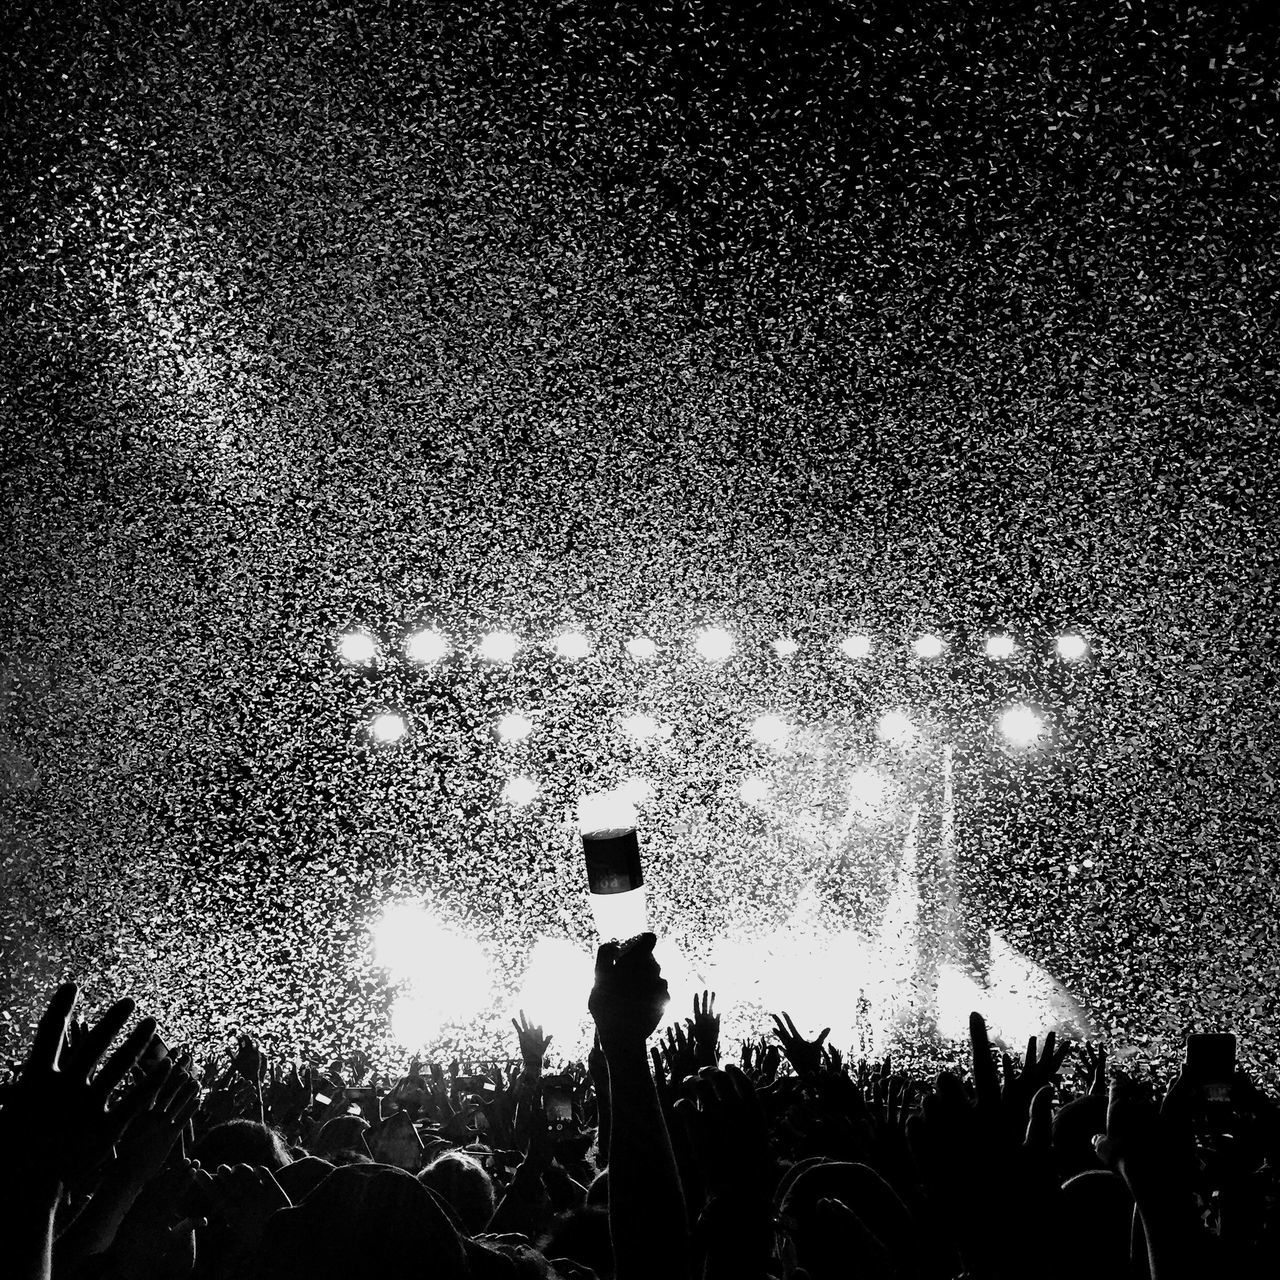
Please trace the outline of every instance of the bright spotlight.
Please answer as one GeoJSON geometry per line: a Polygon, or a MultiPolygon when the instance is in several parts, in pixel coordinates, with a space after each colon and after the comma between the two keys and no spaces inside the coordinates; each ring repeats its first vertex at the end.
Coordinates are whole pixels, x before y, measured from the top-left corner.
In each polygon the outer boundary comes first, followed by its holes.
{"type": "Polygon", "coordinates": [[[586,656],[590,648],[589,642],[586,636],[578,632],[569,631],[557,636],[553,643],[555,650],[559,656],[567,660],[577,660],[586,656]]]}
{"type": "Polygon", "coordinates": [[[916,656],[921,659],[935,659],[942,655],[944,645],[940,637],[930,634],[918,636],[913,645],[916,656]]]}
{"type": "Polygon", "coordinates": [[[652,783],[645,778],[633,775],[625,779],[616,790],[635,806],[640,806],[652,798],[654,791],[652,783]]]}
{"type": "Polygon", "coordinates": [[[1057,637],[1056,648],[1059,657],[1065,660],[1072,661],[1080,660],[1086,655],[1088,647],[1084,637],[1077,634],[1064,634],[1057,637]]]}
{"type": "Polygon", "coordinates": [[[659,724],[652,716],[642,713],[635,713],[622,718],[621,724],[624,732],[631,738],[642,741],[658,736],[661,731],[659,724]]]}
{"type": "Polygon", "coordinates": [[[882,804],[885,796],[886,786],[884,778],[873,770],[863,769],[852,774],[849,781],[848,794],[850,804],[865,811],[873,810],[882,804]]]}
{"type": "Polygon", "coordinates": [[[892,743],[905,744],[914,737],[915,728],[910,719],[901,711],[887,711],[879,717],[876,728],[877,735],[881,740],[892,743]]]}
{"type": "Polygon", "coordinates": [[[392,1034],[397,1042],[408,1047],[421,1047],[445,1026],[467,1021],[485,1007],[490,996],[491,977],[488,957],[478,942],[443,926],[427,916],[427,926],[415,935],[408,947],[406,966],[399,974],[400,980],[409,982],[409,988],[396,999],[391,1012],[392,1034]],[[448,981],[441,981],[441,975],[448,975],[448,981]]]}
{"type": "Polygon", "coordinates": [[[376,741],[384,743],[394,743],[403,738],[407,730],[406,722],[400,715],[393,713],[383,713],[374,717],[370,725],[370,731],[372,736],[376,741]]]}
{"type": "Polygon", "coordinates": [[[856,660],[868,657],[871,651],[871,638],[865,635],[856,634],[845,637],[842,641],[840,647],[846,657],[856,660]]]}
{"type": "Polygon", "coordinates": [[[987,657],[993,659],[1007,659],[1013,656],[1015,649],[1013,638],[1006,634],[995,634],[987,637],[985,644],[985,652],[987,657]]]}
{"type": "Polygon", "coordinates": [[[781,717],[769,714],[759,716],[753,723],[751,729],[752,736],[759,744],[776,746],[782,744],[786,739],[790,731],[790,727],[781,717]]]}
{"type": "Polygon", "coordinates": [[[734,652],[734,640],[731,634],[720,628],[709,627],[701,630],[698,634],[695,644],[698,653],[706,660],[717,662],[727,660],[734,652]]]}
{"type": "Polygon", "coordinates": [[[502,796],[505,802],[514,807],[523,807],[532,802],[538,793],[537,785],[532,779],[526,776],[520,776],[508,780],[503,789],[502,796]]]}
{"type": "Polygon", "coordinates": [[[1024,704],[1018,704],[1006,710],[1001,717],[1001,729],[1007,739],[1013,744],[1019,746],[1028,746],[1034,744],[1044,732],[1044,724],[1041,717],[1024,704]]]}
{"type": "Polygon", "coordinates": [[[517,1008],[554,1038],[552,1053],[570,1056],[585,1047],[586,1004],[581,993],[590,989],[592,981],[593,959],[586,951],[565,938],[542,937],[534,943],[519,994],[517,1008]]]}
{"type": "Polygon", "coordinates": [[[636,636],[629,640],[626,645],[627,651],[633,659],[643,661],[651,659],[656,655],[657,649],[656,643],[651,639],[645,636],[636,636]]]}
{"type": "Polygon", "coordinates": [[[738,789],[740,798],[747,804],[756,805],[765,803],[769,799],[770,791],[768,783],[762,778],[753,775],[743,779],[738,789]]]}
{"type": "Polygon", "coordinates": [[[521,741],[528,737],[533,727],[532,722],[525,716],[517,712],[505,714],[498,722],[497,731],[503,742],[516,742],[521,741]]]}
{"type": "Polygon", "coordinates": [[[499,631],[488,634],[482,639],[479,649],[480,655],[491,662],[508,663],[513,660],[519,644],[518,638],[510,632],[499,631]]]}
{"type": "Polygon", "coordinates": [[[796,642],[789,638],[781,637],[776,639],[772,642],[772,646],[776,654],[781,658],[788,658],[794,655],[798,651],[798,646],[796,642]]]}
{"type": "Polygon", "coordinates": [[[372,928],[375,964],[387,970],[397,980],[407,977],[416,969],[423,939],[439,927],[439,923],[422,905],[412,902],[400,902],[387,905],[372,928]]]}
{"type": "Polygon", "coordinates": [[[350,665],[361,666],[373,665],[376,657],[376,644],[374,638],[366,632],[358,631],[350,631],[340,636],[338,643],[338,651],[342,660],[350,665]]]}
{"type": "Polygon", "coordinates": [[[422,664],[431,664],[443,659],[450,652],[450,644],[446,637],[437,630],[427,629],[409,634],[405,639],[405,656],[411,661],[422,664]]]}

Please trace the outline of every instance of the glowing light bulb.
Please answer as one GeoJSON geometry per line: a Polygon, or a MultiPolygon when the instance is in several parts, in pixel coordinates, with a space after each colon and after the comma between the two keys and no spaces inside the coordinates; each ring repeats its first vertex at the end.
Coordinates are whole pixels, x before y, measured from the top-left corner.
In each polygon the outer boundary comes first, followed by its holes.
{"type": "Polygon", "coordinates": [[[1086,655],[1088,648],[1087,642],[1083,636],[1076,634],[1064,634],[1057,638],[1056,647],[1059,658],[1069,661],[1076,661],[1081,659],[1086,655]]]}
{"type": "Polygon", "coordinates": [[[652,659],[656,655],[657,645],[653,640],[645,636],[636,636],[629,640],[626,645],[627,651],[632,658],[641,661],[652,659]]]}
{"type": "Polygon", "coordinates": [[[481,656],[490,661],[504,663],[512,662],[520,642],[511,632],[497,631],[487,635],[482,639],[479,649],[481,656]]]}
{"type": "Polygon", "coordinates": [[[351,631],[340,636],[338,643],[338,651],[342,660],[350,665],[367,666],[374,663],[376,656],[376,642],[372,636],[363,631],[351,631]]]}
{"type": "Polygon", "coordinates": [[[846,636],[842,641],[840,647],[845,656],[856,661],[868,657],[871,651],[871,641],[869,636],[858,634],[846,636]]]}
{"type": "Polygon", "coordinates": [[[652,716],[642,713],[637,713],[624,717],[621,722],[623,730],[629,737],[639,741],[647,740],[658,736],[660,732],[660,727],[658,723],[652,716]]]}
{"type": "Polygon", "coordinates": [[[721,628],[707,627],[699,632],[695,642],[696,651],[707,661],[718,662],[727,660],[734,651],[735,643],[731,634],[721,628]]]}
{"type": "Polygon", "coordinates": [[[788,658],[794,655],[798,651],[798,646],[796,642],[789,638],[781,637],[776,639],[772,642],[772,646],[776,654],[781,658],[788,658]]]}
{"type": "Polygon", "coordinates": [[[532,722],[525,716],[517,712],[512,712],[502,716],[497,725],[497,730],[500,737],[504,742],[516,742],[521,741],[528,737],[533,727],[532,722]]]}
{"type": "Polygon", "coordinates": [[[505,802],[514,807],[524,807],[533,801],[538,793],[537,784],[530,778],[526,776],[520,776],[508,780],[503,789],[502,797],[505,802]]]}
{"type": "Polygon", "coordinates": [[[786,739],[790,732],[790,726],[780,717],[769,713],[758,717],[751,726],[751,732],[754,739],[762,745],[781,745],[786,739]]]}
{"type": "Polygon", "coordinates": [[[1028,746],[1036,742],[1044,732],[1044,724],[1040,716],[1024,704],[1016,704],[1005,711],[1001,718],[1001,729],[1005,736],[1013,745],[1028,746]]]}
{"type": "Polygon", "coordinates": [[[422,664],[431,664],[444,658],[450,651],[450,643],[442,633],[432,628],[411,633],[405,639],[405,656],[411,661],[422,664]]]}
{"type": "Polygon", "coordinates": [[[403,717],[395,713],[383,713],[374,717],[370,726],[370,732],[375,740],[384,743],[395,743],[404,737],[407,727],[403,717]]]}
{"type": "Polygon", "coordinates": [[[913,646],[917,658],[928,660],[937,658],[942,654],[944,646],[942,639],[935,635],[928,634],[917,637],[913,646]]]}
{"type": "Polygon", "coordinates": [[[753,805],[763,804],[769,799],[770,791],[768,783],[762,778],[752,775],[743,779],[738,788],[739,795],[743,802],[753,805]]]}
{"type": "Polygon", "coordinates": [[[578,632],[564,632],[554,640],[554,648],[558,655],[568,660],[577,660],[586,656],[590,648],[589,642],[586,636],[578,632]]]}
{"type": "Polygon", "coordinates": [[[1015,649],[1013,638],[1006,634],[995,634],[988,637],[985,642],[985,652],[987,657],[993,659],[1006,659],[1013,656],[1015,649]]]}
{"type": "Polygon", "coordinates": [[[915,728],[910,719],[903,712],[891,710],[882,714],[877,722],[876,733],[883,741],[900,744],[908,743],[915,736],[915,728]]]}
{"type": "Polygon", "coordinates": [[[857,771],[851,775],[848,788],[849,802],[854,806],[865,811],[873,810],[882,804],[886,793],[886,784],[884,778],[873,770],[866,769],[857,771]]]}

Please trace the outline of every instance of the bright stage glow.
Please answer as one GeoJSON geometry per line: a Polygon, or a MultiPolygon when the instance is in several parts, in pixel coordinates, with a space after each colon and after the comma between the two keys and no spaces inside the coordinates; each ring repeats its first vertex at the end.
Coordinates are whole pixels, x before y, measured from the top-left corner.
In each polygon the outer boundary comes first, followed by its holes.
{"type": "Polygon", "coordinates": [[[421,950],[421,940],[439,928],[439,921],[420,904],[413,902],[398,902],[387,905],[372,929],[375,964],[388,970],[394,979],[401,980],[410,976],[416,969],[421,950]]]}
{"type": "Polygon", "coordinates": [[[339,655],[344,662],[356,666],[368,666],[373,664],[376,658],[376,642],[372,636],[363,631],[349,631],[339,637],[338,646],[339,655]]]}
{"type": "Polygon", "coordinates": [[[370,725],[370,733],[375,740],[384,743],[394,743],[403,738],[407,730],[406,723],[400,715],[393,713],[383,713],[374,717],[370,725]]]}
{"type": "Polygon", "coordinates": [[[502,791],[502,798],[506,803],[515,807],[522,807],[532,802],[538,794],[537,784],[531,778],[522,775],[508,780],[502,791]]]}
{"type": "Polygon", "coordinates": [[[886,792],[886,783],[884,778],[874,770],[864,769],[853,773],[849,779],[848,794],[850,804],[864,811],[872,811],[883,803],[886,792]]]}
{"type": "Polygon", "coordinates": [[[940,637],[927,633],[916,638],[913,647],[915,653],[918,658],[927,660],[940,657],[945,647],[940,637]]]}
{"type": "Polygon", "coordinates": [[[505,742],[516,742],[521,741],[528,737],[533,727],[532,722],[525,716],[517,712],[512,712],[502,716],[497,725],[497,731],[501,739],[505,742]]]}
{"type": "Polygon", "coordinates": [[[798,649],[797,643],[792,639],[783,637],[779,637],[772,642],[772,646],[776,654],[781,658],[788,658],[794,655],[798,649]]]}
{"type": "Polygon", "coordinates": [[[449,654],[451,646],[447,638],[439,630],[427,629],[412,633],[406,636],[404,645],[406,657],[411,661],[422,664],[435,663],[449,654]]]}
{"type": "Polygon", "coordinates": [[[654,793],[654,786],[648,779],[634,775],[623,780],[617,790],[634,806],[639,806],[651,799],[654,793]]]}
{"type": "Polygon", "coordinates": [[[626,645],[627,651],[632,658],[641,661],[651,660],[657,653],[657,645],[653,640],[645,636],[636,636],[629,640],[626,645]]]}
{"type": "Polygon", "coordinates": [[[379,925],[378,934],[392,938],[394,964],[388,964],[379,956],[378,963],[388,968],[393,979],[410,984],[394,1001],[391,1013],[392,1038],[407,1048],[421,1048],[445,1026],[467,1021],[488,1004],[492,982],[489,958],[477,941],[444,926],[423,909],[402,903],[394,917],[390,908],[379,925]],[[388,916],[395,922],[388,926],[388,916]]]}
{"type": "Polygon", "coordinates": [[[909,743],[915,735],[915,727],[910,719],[900,711],[892,710],[884,712],[879,718],[876,728],[877,736],[884,741],[901,745],[909,743]]]}
{"type": "Polygon", "coordinates": [[[733,653],[735,645],[734,639],[730,633],[720,628],[708,627],[700,631],[695,642],[696,649],[700,656],[709,661],[719,662],[727,660],[733,653]]]}
{"type": "Polygon", "coordinates": [[[651,716],[644,713],[636,713],[624,717],[621,722],[622,729],[628,736],[638,741],[644,741],[658,736],[661,731],[661,725],[651,716]]]}
{"type": "Polygon", "coordinates": [[[997,634],[987,637],[985,644],[986,656],[992,659],[1006,659],[1012,657],[1015,651],[1015,645],[1012,637],[1005,634],[997,634]]]}
{"type": "Polygon", "coordinates": [[[758,744],[769,746],[782,746],[790,733],[790,726],[780,717],[769,713],[758,717],[751,726],[751,734],[758,744]]]}
{"type": "Polygon", "coordinates": [[[479,647],[479,651],[482,657],[494,662],[507,663],[513,660],[519,645],[519,639],[511,632],[498,631],[490,633],[483,638],[479,647]]]}
{"type": "Polygon", "coordinates": [[[1063,634],[1058,637],[1056,643],[1056,650],[1059,657],[1065,660],[1072,661],[1079,660],[1086,656],[1088,648],[1087,642],[1083,636],[1076,634],[1063,634]]]}
{"type": "Polygon", "coordinates": [[[738,793],[742,801],[748,804],[755,805],[762,804],[768,801],[770,794],[770,787],[765,779],[752,775],[743,779],[739,786],[738,793]]]}
{"type": "Polygon", "coordinates": [[[1034,744],[1044,732],[1044,723],[1040,716],[1024,704],[1016,704],[1005,711],[1001,717],[1001,729],[1007,739],[1014,745],[1027,746],[1034,744]]]}
{"type": "Polygon", "coordinates": [[[856,660],[868,657],[871,652],[871,641],[869,636],[858,634],[846,636],[841,642],[840,647],[842,652],[846,657],[856,660]]]}
{"type": "Polygon", "coordinates": [[[523,1010],[530,1021],[543,1027],[544,1032],[553,1037],[552,1054],[571,1056],[586,1047],[587,997],[593,983],[594,959],[588,952],[565,938],[544,937],[535,941],[518,997],[517,1009],[523,1010]]]}
{"type": "Polygon", "coordinates": [[[568,660],[577,660],[586,656],[591,648],[586,636],[578,632],[570,631],[558,635],[553,643],[555,650],[559,656],[568,660]]]}

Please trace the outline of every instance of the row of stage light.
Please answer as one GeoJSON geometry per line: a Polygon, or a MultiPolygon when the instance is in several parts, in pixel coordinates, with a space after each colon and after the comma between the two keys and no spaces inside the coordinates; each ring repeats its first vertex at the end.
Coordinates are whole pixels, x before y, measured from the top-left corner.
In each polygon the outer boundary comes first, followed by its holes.
{"type": "MultiPolygon", "coordinates": [[[[427,629],[411,632],[403,638],[403,656],[410,662],[427,665],[441,661],[456,650],[450,639],[439,630],[427,629]]],[[[349,630],[338,636],[337,651],[342,661],[352,666],[371,667],[384,658],[384,651],[373,634],[362,630],[349,630]]],[[[699,657],[713,663],[729,661],[739,649],[735,635],[721,628],[707,627],[692,634],[692,648],[699,657]]],[[[496,664],[513,663],[523,643],[513,632],[497,630],[482,637],[474,652],[480,658],[496,664]]],[[[563,660],[574,661],[586,658],[594,650],[590,639],[582,631],[568,630],[552,638],[547,647],[563,660]]],[[[1078,662],[1089,656],[1089,641],[1079,633],[1058,634],[1053,643],[1054,653],[1065,662],[1078,662]]],[[[870,659],[877,650],[872,636],[853,633],[840,640],[837,650],[850,661],[870,659]]],[[[915,637],[910,650],[921,661],[943,658],[949,647],[945,638],[929,632],[915,637]]],[[[1010,660],[1019,653],[1019,644],[1007,632],[986,636],[982,651],[992,660],[1010,660]]],[[[658,644],[647,636],[634,636],[624,644],[631,659],[644,663],[658,656],[658,644]]],[[[801,646],[788,637],[779,637],[770,642],[774,653],[784,659],[795,655],[801,646]]]]}

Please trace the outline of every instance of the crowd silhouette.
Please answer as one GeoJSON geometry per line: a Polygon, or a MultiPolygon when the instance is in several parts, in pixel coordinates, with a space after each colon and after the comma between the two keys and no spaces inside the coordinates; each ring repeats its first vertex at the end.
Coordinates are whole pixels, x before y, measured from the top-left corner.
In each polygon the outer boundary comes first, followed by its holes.
{"type": "Polygon", "coordinates": [[[401,1078],[381,1080],[362,1053],[327,1065],[272,1062],[248,1035],[219,1061],[166,1050],[155,1023],[122,998],[90,1025],[76,1017],[79,988],[67,983],[52,996],[24,1061],[0,1093],[5,1192],[0,1198],[0,1274],[20,1280],[168,1280],[548,1277],[563,1280],[960,1280],[1081,1276],[1118,1280],[1280,1275],[1280,1110],[1239,1070],[1215,1081],[1189,1060],[1166,1084],[1112,1072],[1100,1045],[1031,1040],[1022,1059],[994,1050],[981,1014],[971,1015],[971,1069],[915,1080],[889,1060],[854,1062],[780,1013],[772,1036],[722,1053],[714,996],[703,992],[686,1019],[662,1032],[669,994],[648,935],[600,947],[588,1002],[596,1038],[588,1059],[549,1070],[550,1037],[522,1011],[514,1025],[520,1058],[484,1067],[411,1061],[401,1078]]]}

